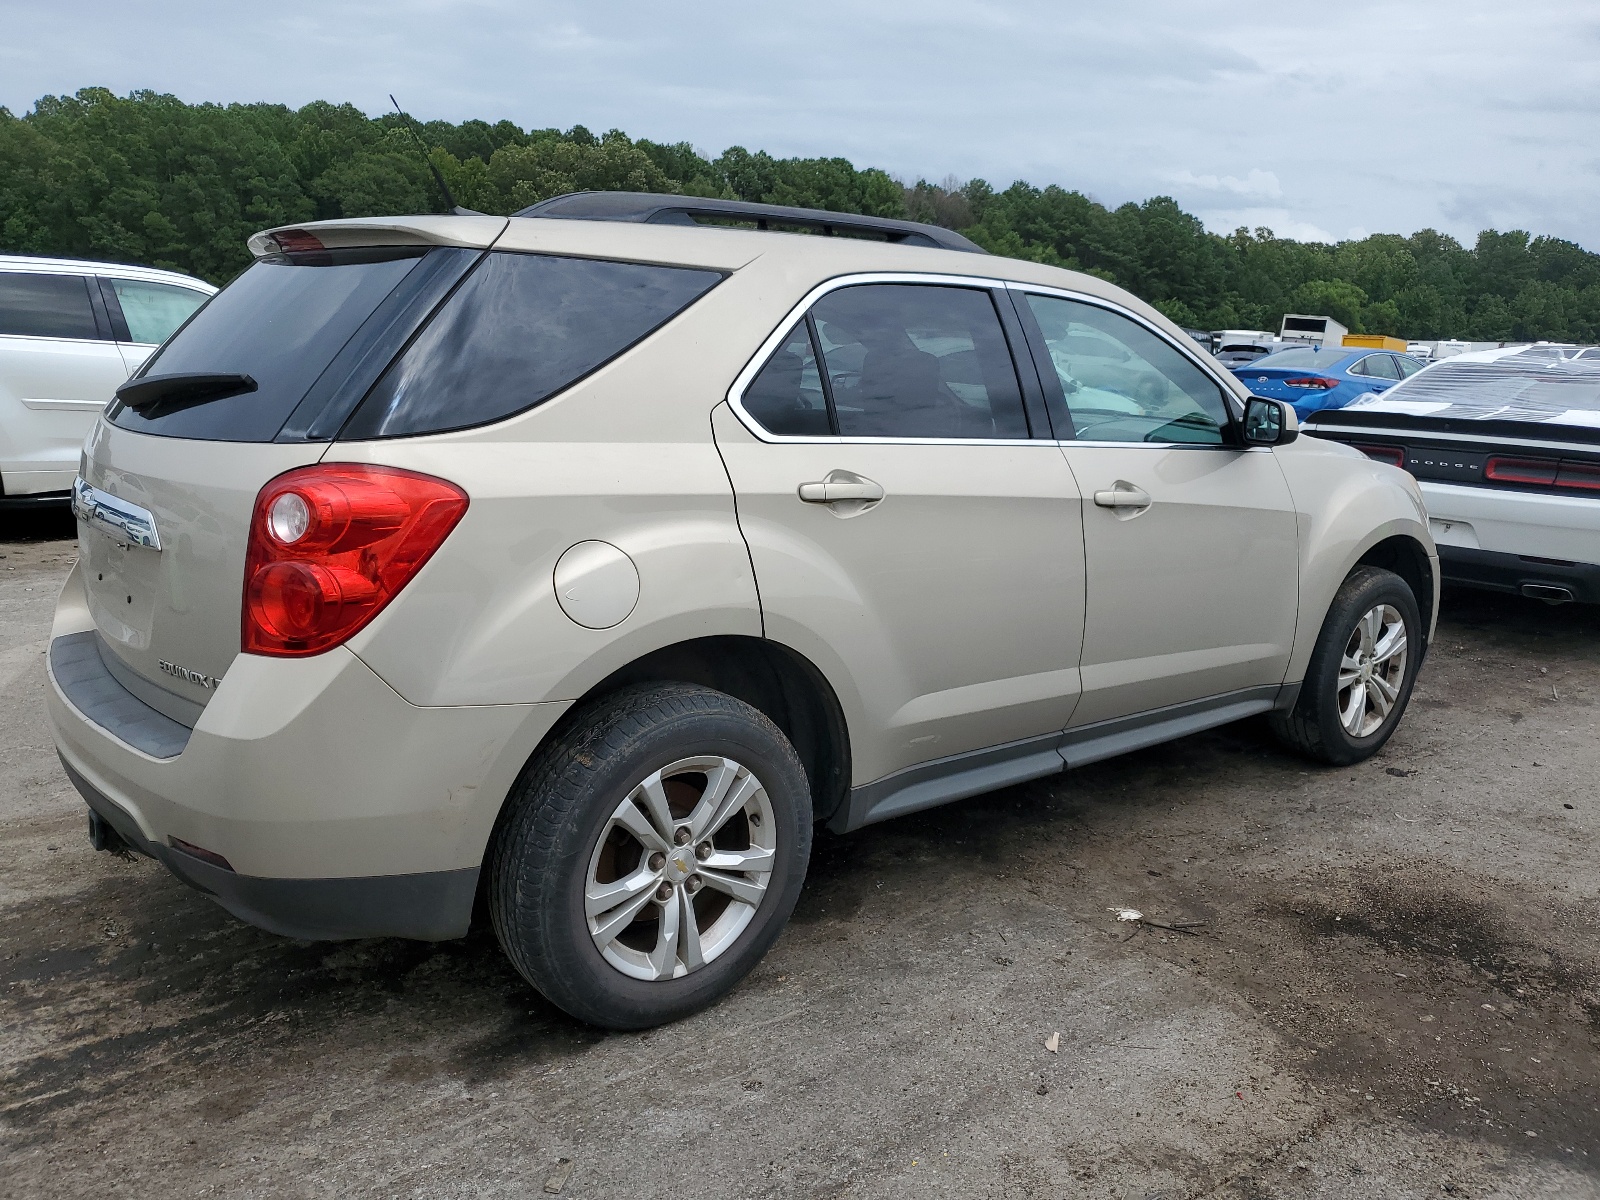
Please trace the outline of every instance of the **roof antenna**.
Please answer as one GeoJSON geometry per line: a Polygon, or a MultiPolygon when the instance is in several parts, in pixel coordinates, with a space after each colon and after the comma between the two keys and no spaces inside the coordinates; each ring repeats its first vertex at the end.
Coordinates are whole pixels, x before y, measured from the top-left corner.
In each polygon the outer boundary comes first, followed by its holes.
{"type": "Polygon", "coordinates": [[[397,115],[401,118],[421,153],[445,201],[453,215],[485,215],[475,210],[468,209],[457,204],[436,164],[432,160],[425,145],[416,129],[414,120],[401,109],[393,94],[390,95],[391,102],[397,115]]]}

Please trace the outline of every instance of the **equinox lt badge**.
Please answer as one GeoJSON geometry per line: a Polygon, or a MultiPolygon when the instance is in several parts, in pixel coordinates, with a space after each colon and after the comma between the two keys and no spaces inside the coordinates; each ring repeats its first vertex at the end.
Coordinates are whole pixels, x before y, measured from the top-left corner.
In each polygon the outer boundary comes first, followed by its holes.
{"type": "Polygon", "coordinates": [[[220,679],[198,672],[189,669],[165,660],[158,660],[158,666],[162,671],[176,678],[199,685],[208,689],[215,689],[220,683],[220,679]]]}

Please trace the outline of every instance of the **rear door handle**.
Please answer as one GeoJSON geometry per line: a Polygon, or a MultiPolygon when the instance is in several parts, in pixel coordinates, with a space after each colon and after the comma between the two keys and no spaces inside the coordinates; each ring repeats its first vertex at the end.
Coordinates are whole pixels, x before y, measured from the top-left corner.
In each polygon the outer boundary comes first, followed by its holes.
{"type": "Polygon", "coordinates": [[[800,500],[810,503],[832,504],[844,501],[876,502],[885,498],[885,492],[882,486],[873,481],[864,479],[837,479],[831,478],[827,480],[799,484],[798,493],[800,500]]]}
{"type": "Polygon", "coordinates": [[[1118,480],[1110,489],[1097,491],[1093,495],[1094,503],[1100,507],[1112,509],[1145,509],[1151,505],[1152,499],[1144,490],[1130,483],[1118,480]]]}

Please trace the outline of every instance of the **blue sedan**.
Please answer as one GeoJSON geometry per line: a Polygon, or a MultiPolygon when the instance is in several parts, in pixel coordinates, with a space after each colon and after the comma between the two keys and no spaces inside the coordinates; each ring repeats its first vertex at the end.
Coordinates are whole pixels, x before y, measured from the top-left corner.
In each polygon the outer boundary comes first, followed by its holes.
{"type": "Polygon", "coordinates": [[[1378,350],[1301,345],[1279,350],[1232,369],[1252,394],[1291,403],[1301,420],[1318,411],[1342,408],[1363,394],[1383,392],[1422,369],[1424,363],[1407,355],[1378,350]]]}

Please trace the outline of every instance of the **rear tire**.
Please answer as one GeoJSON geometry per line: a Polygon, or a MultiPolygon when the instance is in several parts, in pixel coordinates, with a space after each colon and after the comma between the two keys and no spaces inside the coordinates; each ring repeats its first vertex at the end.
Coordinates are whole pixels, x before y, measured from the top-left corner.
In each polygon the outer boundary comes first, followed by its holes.
{"type": "Polygon", "coordinates": [[[1271,713],[1271,726],[1282,743],[1313,759],[1338,766],[1366,760],[1378,751],[1394,733],[1409,701],[1423,648],[1423,632],[1417,602],[1406,581],[1390,571],[1365,565],[1354,568],[1335,595],[1317,639],[1297,701],[1291,711],[1271,713]]]}
{"type": "Polygon", "coordinates": [[[632,686],[583,710],[532,760],[514,789],[490,845],[486,894],[497,939],[519,972],[548,999],[579,1020],[611,1029],[643,1029],[679,1019],[721,1000],[765,954],[791,915],[808,865],[812,823],[808,778],[793,748],[774,723],[747,703],[701,686],[673,683],[632,686]]]}

